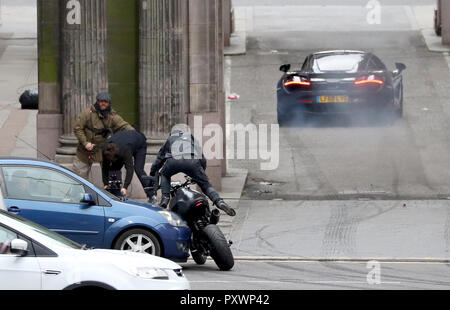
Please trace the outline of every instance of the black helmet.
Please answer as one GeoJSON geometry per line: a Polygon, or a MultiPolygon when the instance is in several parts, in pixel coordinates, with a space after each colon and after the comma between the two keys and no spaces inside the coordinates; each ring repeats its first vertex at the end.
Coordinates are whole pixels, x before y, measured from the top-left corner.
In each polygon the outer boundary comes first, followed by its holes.
{"type": "Polygon", "coordinates": [[[103,101],[111,103],[111,95],[107,92],[101,92],[97,95],[96,100],[99,101],[103,101]]]}

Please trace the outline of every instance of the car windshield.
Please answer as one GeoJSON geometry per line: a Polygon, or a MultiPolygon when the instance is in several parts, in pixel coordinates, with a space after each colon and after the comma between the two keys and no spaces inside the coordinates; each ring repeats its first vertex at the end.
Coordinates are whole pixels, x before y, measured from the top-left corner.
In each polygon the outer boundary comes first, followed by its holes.
{"type": "Polygon", "coordinates": [[[313,66],[313,71],[315,72],[338,71],[357,72],[359,65],[363,59],[364,55],[361,53],[357,53],[353,54],[334,54],[316,55],[313,66]]]}
{"type": "MultiPolygon", "coordinates": [[[[98,189],[99,190],[108,197],[116,201],[120,201],[120,198],[112,194],[104,189],[100,187],[95,186],[95,185],[88,181],[89,180],[84,179],[84,182],[88,184],[89,186],[89,187],[98,189]]],[[[72,171],[70,172],[77,173],[73,171],[73,170],[63,166],[59,165],[62,169],[72,171]]]]}
{"type": "Polygon", "coordinates": [[[54,240],[63,246],[75,249],[81,249],[85,247],[81,245],[56,233],[40,225],[25,219],[16,215],[11,214],[4,210],[0,210],[0,214],[7,217],[26,225],[34,231],[54,240]]]}
{"type": "Polygon", "coordinates": [[[102,187],[97,187],[97,189],[99,189],[102,193],[106,195],[110,198],[116,201],[120,201],[120,198],[114,195],[108,191],[104,189],[100,188],[102,187]]]}

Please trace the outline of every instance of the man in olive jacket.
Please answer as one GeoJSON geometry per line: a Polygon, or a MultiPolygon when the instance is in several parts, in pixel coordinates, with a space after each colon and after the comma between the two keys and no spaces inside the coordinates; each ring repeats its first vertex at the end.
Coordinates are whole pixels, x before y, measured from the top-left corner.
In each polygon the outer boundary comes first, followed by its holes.
{"type": "Polygon", "coordinates": [[[83,178],[87,179],[91,170],[92,164],[95,162],[102,163],[102,151],[104,143],[109,136],[114,133],[121,130],[134,130],[134,128],[121,117],[111,107],[111,94],[104,92],[98,94],[96,103],[89,108],[83,111],[77,120],[74,127],[74,132],[79,142],[77,146],[76,157],[73,163],[73,168],[75,172],[83,178]]]}

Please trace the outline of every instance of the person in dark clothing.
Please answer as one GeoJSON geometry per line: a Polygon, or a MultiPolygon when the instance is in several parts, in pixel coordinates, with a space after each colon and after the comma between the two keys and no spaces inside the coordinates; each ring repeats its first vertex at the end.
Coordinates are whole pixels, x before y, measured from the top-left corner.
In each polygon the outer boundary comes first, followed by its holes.
{"type": "Polygon", "coordinates": [[[236,212],[221,198],[210,182],[208,177],[205,172],[206,168],[206,159],[202,152],[201,147],[190,132],[187,126],[180,126],[178,125],[173,128],[169,137],[161,148],[154,163],[153,164],[150,171],[150,176],[154,178],[160,169],[161,177],[161,184],[162,198],[160,203],[160,207],[166,208],[170,200],[170,181],[172,176],[178,173],[183,173],[189,176],[198,184],[201,189],[216,206],[230,216],[235,216],[236,212]]]}
{"type": "Polygon", "coordinates": [[[133,176],[133,172],[135,172],[144,188],[144,184],[142,178],[147,176],[144,169],[147,147],[146,139],[145,135],[135,130],[126,130],[124,131],[119,131],[106,140],[103,150],[102,175],[103,182],[106,188],[108,184],[110,171],[120,170],[124,165],[126,170],[126,174],[124,183],[120,193],[125,197],[127,194],[127,189],[131,182],[133,176]]]}

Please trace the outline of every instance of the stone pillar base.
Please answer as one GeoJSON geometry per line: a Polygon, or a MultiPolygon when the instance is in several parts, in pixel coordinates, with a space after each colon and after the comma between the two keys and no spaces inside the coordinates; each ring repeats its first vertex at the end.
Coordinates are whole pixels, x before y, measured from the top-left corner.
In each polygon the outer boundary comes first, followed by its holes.
{"type": "Polygon", "coordinates": [[[224,46],[230,46],[230,38],[232,30],[232,5],[231,0],[224,0],[222,3],[223,24],[223,28],[224,46]]]}
{"type": "Polygon", "coordinates": [[[222,189],[222,167],[220,166],[211,166],[209,163],[206,170],[207,177],[208,176],[210,180],[210,181],[213,186],[217,191],[221,191],[222,189]]]}
{"type": "Polygon", "coordinates": [[[62,133],[63,115],[61,114],[37,114],[37,148],[39,151],[37,157],[43,159],[54,159],[56,154],[56,150],[59,145],[58,139],[62,133]]]}
{"type": "MultiPolygon", "coordinates": [[[[153,139],[149,138],[151,139],[147,139],[147,153],[152,154],[158,154],[159,151],[162,146],[166,141],[166,139],[153,139]]],[[[169,133],[168,132],[167,138],[169,137],[169,133]]]]}
{"type": "Polygon", "coordinates": [[[442,43],[446,45],[450,45],[450,1],[446,0],[442,0],[441,3],[441,13],[442,33],[442,43]]]}
{"type": "Polygon", "coordinates": [[[78,141],[75,137],[69,136],[62,136],[58,138],[61,146],[56,149],[55,161],[60,164],[72,164],[74,158],[76,153],[76,147],[78,143],[78,141]]]}
{"type": "MultiPolygon", "coordinates": [[[[193,119],[197,116],[201,117],[201,128],[202,132],[199,134],[203,134],[204,128],[210,124],[219,125],[221,124],[220,119],[220,114],[217,112],[210,112],[208,113],[190,113],[188,116],[188,124],[194,137],[199,140],[202,139],[203,143],[212,137],[198,137],[196,130],[193,126],[199,126],[200,124],[195,124],[193,119]]],[[[206,172],[214,188],[219,192],[222,188],[222,183],[221,185],[222,177],[222,171],[223,159],[208,159],[206,172]]],[[[222,127],[223,135],[225,134],[225,129],[222,127]]],[[[222,151],[222,156],[225,156],[223,149],[222,151]]],[[[208,158],[207,154],[204,155],[208,158]]],[[[225,139],[224,135],[222,138],[225,139]]]]}

